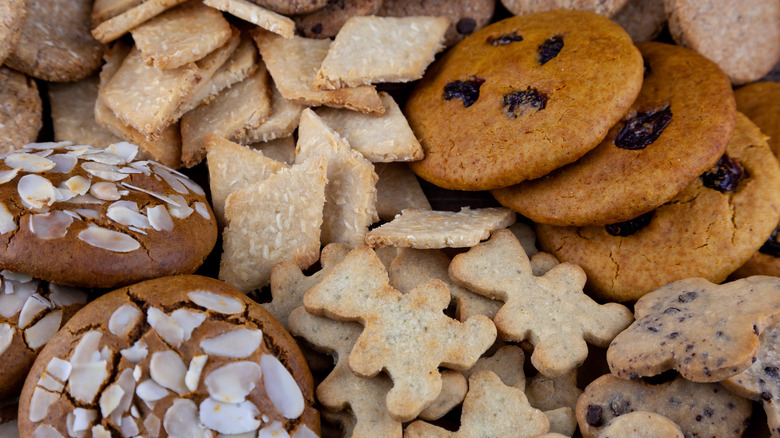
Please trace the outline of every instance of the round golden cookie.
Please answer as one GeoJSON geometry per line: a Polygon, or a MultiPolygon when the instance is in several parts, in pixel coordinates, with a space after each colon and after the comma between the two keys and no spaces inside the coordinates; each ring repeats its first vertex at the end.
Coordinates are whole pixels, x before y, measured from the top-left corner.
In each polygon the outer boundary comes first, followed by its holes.
{"type": "Polygon", "coordinates": [[[508,18],[488,26],[466,38],[452,48],[430,68],[409,97],[405,110],[409,123],[424,148],[425,159],[409,164],[419,176],[440,187],[461,190],[485,190],[499,188],[542,176],[577,159],[597,145],[626,112],[637,96],[641,87],[643,70],[641,55],[623,29],[608,19],[593,13],[577,11],[553,11],[508,18]]]}
{"type": "Polygon", "coordinates": [[[2,104],[0,108],[0,153],[11,151],[35,140],[43,124],[43,111],[42,102],[36,82],[24,74],[4,66],[0,66],[0,100],[2,104]]]}
{"type": "Polygon", "coordinates": [[[541,178],[491,192],[499,202],[536,222],[561,226],[604,225],[628,220],[647,212],[672,199],[694,179],[713,166],[723,154],[733,131],[736,114],[734,97],[729,80],[714,63],[693,51],[679,46],[651,42],[638,45],[644,59],[646,71],[642,90],[626,116],[611,129],[604,141],[577,161],[541,178]]]}
{"type": "Polygon", "coordinates": [[[636,300],[647,293],[673,281],[691,277],[701,277],[718,284],[751,257],[774,228],[780,218],[780,168],[759,129],[743,115],[738,113],[735,131],[724,156],[714,168],[697,178],[672,200],[652,211],[630,221],[603,227],[560,227],[538,224],[536,228],[538,243],[542,250],[552,253],[562,261],[581,265],[589,278],[585,289],[604,300],[623,301],[636,300]]]}
{"type": "Polygon", "coordinates": [[[220,434],[250,434],[256,436],[276,436],[282,432],[296,436],[314,436],[320,432],[319,415],[314,408],[313,379],[299,348],[292,337],[270,313],[235,289],[215,279],[197,276],[175,276],[149,280],[109,293],[84,306],[44,348],[34,363],[21,394],[18,422],[21,436],[54,436],[52,429],[64,437],[87,431],[93,437],[113,436],[109,431],[124,431],[123,436],[211,437],[220,434]]]}
{"type": "Polygon", "coordinates": [[[0,64],[2,64],[17,42],[21,33],[25,18],[26,13],[25,0],[5,0],[0,3],[0,64]]]}

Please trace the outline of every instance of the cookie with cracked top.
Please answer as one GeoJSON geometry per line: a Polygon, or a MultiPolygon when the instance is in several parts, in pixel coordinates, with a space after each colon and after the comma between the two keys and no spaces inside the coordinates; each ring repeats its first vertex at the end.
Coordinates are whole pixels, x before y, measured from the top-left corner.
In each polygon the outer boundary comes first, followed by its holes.
{"type": "Polygon", "coordinates": [[[67,323],[40,353],[26,381],[20,398],[19,427],[22,436],[69,436],[86,431],[94,437],[111,437],[111,431],[121,430],[127,436],[199,437],[230,434],[314,436],[320,432],[319,415],[314,406],[313,379],[299,348],[290,334],[262,307],[235,289],[215,279],[186,275],[153,279],[107,293],[86,306],[67,323]]]}
{"type": "Polygon", "coordinates": [[[505,187],[542,176],[577,159],[600,143],[613,125],[621,119],[638,95],[642,83],[643,67],[641,55],[623,29],[608,19],[593,13],[578,11],[553,11],[509,18],[490,25],[462,40],[429,68],[408,99],[405,112],[413,130],[423,146],[425,158],[410,165],[421,178],[441,187],[460,190],[485,190],[505,187]]]}
{"type": "Polygon", "coordinates": [[[723,154],[732,135],[736,116],[734,97],[729,80],[714,63],[691,50],[668,44],[652,42],[638,45],[645,61],[645,74],[642,90],[626,115],[597,147],[575,162],[541,178],[491,192],[499,202],[536,222],[562,226],[604,225],[628,220],[650,211],[672,199],[692,181],[713,166],[723,154]]]}
{"type": "Polygon", "coordinates": [[[57,143],[35,143],[0,156],[0,242],[4,249],[0,255],[0,268],[29,274],[47,281],[79,287],[114,287],[164,275],[192,273],[201,265],[215,244],[217,235],[216,220],[202,188],[184,175],[156,162],[133,160],[139,149],[130,143],[116,143],[104,149],[61,142],[57,143]]]}
{"type": "Polygon", "coordinates": [[[450,47],[467,36],[485,27],[492,19],[496,5],[496,0],[426,0],[413,2],[402,0],[383,0],[381,8],[377,14],[381,16],[445,16],[449,18],[451,23],[445,35],[445,46],[450,47]]]}

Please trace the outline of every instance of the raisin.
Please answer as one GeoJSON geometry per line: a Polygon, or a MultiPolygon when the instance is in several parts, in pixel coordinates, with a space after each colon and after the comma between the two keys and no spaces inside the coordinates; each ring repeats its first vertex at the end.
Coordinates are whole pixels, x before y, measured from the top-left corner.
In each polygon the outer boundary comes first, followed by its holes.
{"type": "Polygon", "coordinates": [[[488,44],[495,46],[501,46],[510,44],[510,43],[523,41],[523,36],[516,32],[513,32],[496,37],[489,37],[487,40],[488,44]]]}
{"type": "Polygon", "coordinates": [[[462,35],[467,35],[472,34],[476,27],[476,21],[472,18],[462,18],[457,22],[456,27],[457,32],[462,35]]]}
{"type": "Polygon", "coordinates": [[[768,366],[764,368],[765,373],[771,377],[776,378],[780,377],[778,373],[779,369],[775,366],[768,366]]]}
{"type": "Polygon", "coordinates": [[[548,100],[547,95],[533,88],[529,87],[528,89],[511,93],[504,95],[503,100],[504,110],[507,116],[511,118],[515,118],[525,113],[526,109],[534,109],[537,111],[544,109],[548,100]]]}
{"type": "Polygon", "coordinates": [[[759,248],[759,252],[775,257],[780,257],[780,242],[778,242],[778,234],[780,231],[780,229],[775,228],[771,235],[763,245],[759,248]]]}
{"type": "Polygon", "coordinates": [[[475,77],[471,77],[469,80],[465,81],[456,80],[445,85],[443,97],[445,100],[462,99],[464,107],[469,107],[475,103],[479,96],[479,90],[481,86],[485,81],[483,78],[475,77]]]}
{"type": "Polygon", "coordinates": [[[318,23],[313,26],[312,25],[311,31],[312,33],[317,35],[321,34],[323,30],[323,25],[320,23],[318,23]]]}
{"type": "Polygon", "coordinates": [[[694,291],[689,291],[678,296],[678,301],[682,303],[687,303],[691,302],[697,297],[697,293],[694,291]]]}
{"type": "Polygon", "coordinates": [[[618,397],[610,403],[610,408],[612,412],[615,416],[620,416],[630,412],[630,405],[631,405],[630,401],[622,397],[618,397]]]}
{"type": "Polygon", "coordinates": [[[763,391],[760,395],[761,399],[767,401],[772,399],[772,395],[771,393],[767,391],[763,391]]]}
{"type": "Polygon", "coordinates": [[[701,175],[702,182],[704,186],[718,191],[722,193],[735,190],[739,183],[744,177],[744,172],[741,165],[737,162],[729,157],[728,155],[724,154],[712,169],[701,175]]]}
{"type": "Polygon", "coordinates": [[[602,408],[598,405],[589,405],[587,409],[586,416],[586,420],[588,424],[594,427],[600,427],[604,423],[602,415],[602,408]]]}
{"type": "Polygon", "coordinates": [[[564,45],[563,37],[557,35],[547,39],[546,41],[539,46],[538,51],[538,61],[540,65],[544,65],[549,61],[557,56],[562,49],[564,45]]]}
{"type": "Polygon", "coordinates": [[[623,127],[617,135],[615,141],[616,146],[623,149],[634,150],[638,150],[643,149],[654,142],[661,134],[671,121],[672,117],[670,106],[667,106],[661,110],[638,113],[628,119],[623,127]]]}
{"type": "Polygon", "coordinates": [[[622,237],[631,236],[649,224],[653,216],[653,210],[628,221],[606,225],[605,229],[610,235],[622,237]]]}

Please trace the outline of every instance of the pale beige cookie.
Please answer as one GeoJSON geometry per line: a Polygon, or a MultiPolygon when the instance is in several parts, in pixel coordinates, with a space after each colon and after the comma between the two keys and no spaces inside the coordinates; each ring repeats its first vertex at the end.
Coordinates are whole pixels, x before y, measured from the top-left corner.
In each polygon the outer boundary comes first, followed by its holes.
{"type": "Polygon", "coordinates": [[[288,137],[280,138],[265,142],[253,143],[247,146],[253,149],[272,159],[288,164],[294,164],[296,147],[295,140],[292,136],[288,137]]]}
{"type": "Polygon", "coordinates": [[[373,247],[391,246],[400,247],[410,247],[420,249],[428,249],[452,247],[470,247],[489,237],[492,231],[508,227],[514,223],[516,219],[514,212],[505,208],[490,208],[472,209],[464,207],[458,212],[410,209],[405,210],[392,221],[370,231],[366,236],[366,243],[373,247]]]}
{"type": "Polygon", "coordinates": [[[113,41],[119,38],[137,26],[158,15],[178,5],[183,3],[188,0],[145,0],[125,10],[121,13],[101,22],[91,32],[95,39],[105,44],[113,41]]]}
{"type": "Polygon", "coordinates": [[[13,49],[21,34],[26,14],[26,0],[8,0],[0,3],[0,64],[2,64],[13,49]]]}
{"type": "Polygon", "coordinates": [[[493,0],[424,0],[418,1],[396,0],[382,0],[382,7],[376,15],[385,16],[444,16],[450,20],[450,25],[445,35],[445,46],[450,47],[462,39],[487,25],[493,17],[497,1],[493,0]]]}
{"type": "Polygon", "coordinates": [[[467,378],[459,372],[451,370],[444,370],[441,372],[442,384],[442,389],[438,397],[432,402],[419,414],[419,418],[430,421],[438,420],[463,402],[468,390],[468,385],[467,378]]]}
{"type": "Polygon", "coordinates": [[[626,307],[616,303],[600,305],[582,292],[585,281],[585,274],[579,266],[565,263],[556,266],[539,278],[533,275],[530,262],[518,241],[509,230],[497,230],[488,240],[455,257],[449,268],[450,276],[454,281],[472,291],[493,299],[502,300],[504,304],[493,319],[502,339],[512,341],[528,340],[535,346],[531,359],[535,368],[545,375],[552,377],[560,376],[583,363],[588,353],[587,342],[604,347],[633,320],[631,313],[626,307]]]}
{"type": "Polygon", "coordinates": [[[281,169],[290,167],[285,164],[267,157],[248,148],[229,141],[217,135],[209,133],[205,136],[204,143],[207,150],[207,158],[212,205],[218,222],[222,227],[226,224],[225,215],[225,201],[231,193],[253,184],[263,181],[281,169]]]}
{"type": "Polygon", "coordinates": [[[434,59],[435,54],[443,49],[443,36],[449,25],[449,19],[442,17],[385,17],[368,16],[350,18],[341,29],[333,42],[314,79],[313,84],[316,88],[327,90],[365,85],[380,82],[407,82],[421,78],[427,67],[434,59]]]}
{"type": "Polygon", "coordinates": [[[43,112],[42,102],[36,82],[32,79],[23,74],[2,65],[0,69],[0,99],[3,103],[0,107],[0,152],[6,152],[23,146],[36,140],[37,135],[43,124],[42,116],[43,112]]]}
{"type": "Polygon", "coordinates": [[[598,434],[598,438],[685,438],[679,427],[672,421],[662,415],[651,412],[639,411],[635,411],[615,418],[598,434]]]}
{"type": "Polygon", "coordinates": [[[313,80],[329,49],[331,42],[327,40],[309,39],[296,36],[288,39],[266,32],[256,32],[255,39],[263,59],[280,92],[285,99],[302,104],[315,106],[324,105],[339,108],[346,108],[376,115],[383,114],[384,108],[374,86],[364,86],[327,91],[314,88],[313,80]]]}
{"type": "Polygon", "coordinates": [[[540,373],[528,379],[525,388],[525,392],[531,405],[542,410],[547,411],[557,409],[561,407],[567,407],[574,410],[578,398],[583,391],[577,387],[577,369],[575,369],[557,378],[550,378],[540,373]]]}
{"type": "Polygon", "coordinates": [[[281,14],[289,15],[310,13],[323,7],[327,4],[328,0],[251,0],[255,3],[266,8],[273,10],[281,14]]]}
{"type": "Polygon", "coordinates": [[[632,378],[653,376],[674,368],[686,379],[701,382],[716,382],[737,374],[749,368],[759,351],[759,335],[768,327],[780,321],[780,279],[775,277],[755,276],[718,285],[701,278],[693,278],[676,281],[649,293],[638,300],[634,308],[636,321],[612,341],[606,354],[611,373],[622,378],[632,378]]]}
{"type": "Polygon", "coordinates": [[[295,30],[295,24],[293,20],[289,18],[274,12],[245,0],[204,0],[204,4],[228,13],[269,31],[280,35],[287,38],[291,38],[294,34],[295,30]]]}
{"type": "Polygon", "coordinates": [[[463,404],[460,427],[456,433],[421,421],[416,421],[406,428],[404,436],[411,438],[423,437],[462,438],[475,438],[489,436],[504,437],[508,436],[523,437],[534,437],[549,431],[549,422],[542,412],[530,406],[522,390],[503,384],[498,376],[490,371],[480,371],[469,378],[469,390],[463,404]]]}
{"type": "Polygon", "coordinates": [[[664,0],[626,0],[624,5],[610,18],[623,27],[635,43],[650,41],[656,38],[664,28],[666,21],[666,13],[664,7],[664,0]]]}
{"type": "Polygon", "coordinates": [[[478,315],[462,323],[448,317],[443,312],[450,300],[449,292],[443,282],[434,279],[404,294],[392,288],[389,284],[386,270],[371,248],[360,246],[350,252],[345,259],[328,273],[320,283],[305,294],[304,305],[309,312],[349,321],[358,321],[365,327],[350,354],[349,367],[357,376],[372,377],[385,370],[393,381],[393,386],[387,395],[386,404],[391,417],[397,421],[408,421],[414,418],[431,402],[436,399],[442,388],[439,366],[459,370],[470,368],[495,340],[495,328],[488,318],[478,315]]]}
{"type": "Polygon", "coordinates": [[[627,0],[501,0],[501,2],[513,15],[522,15],[559,9],[588,11],[609,17],[615,14],[624,5],[627,0]]]}
{"type": "Polygon", "coordinates": [[[497,375],[505,385],[523,390],[527,396],[526,385],[526,380],[523,365],[526,356],[520,347],[513,345],[504,345],[490,357],[484,356],[479,359],[474,366],[462,373],[469,379],[473,374],[482,371],[491,371],[497,375]]]}
{"type": "Polygon", "coordinates": [[[382,374],[366,378],[354,375],[348,364],[351,352],[361,336],[362,328],[359,323],[337,321],[307,313],[304,308],[297,308],[291,314],[289,320],[289,329],[294,335],[302,337],[315,348],[334,355],[336,362],[335,367],[316,388],[317,399],[327,409],[341,411],[350,408],[354,416],[353,430],[349,436],[375,436],[400,437],[402,433],[402,424],[389,415],[385,402],[387,393],[392,389],[393,383],[386,375],[382,374]]]}
{"type": "Polygon", "coordinates": [[[224,138],[240,138],[244,136],[247,130],[258,126],[267,118],[271,111],[270,89],[266,70],[261,64],[257,72],[253,75],[219,93],[214,100],[207,105],[202,105],[187,113],[181,118],[182,146],[182,161],[185,167],[193,167],[205,158],[206,148],[204,141],[204,136],[210,133],[218,135],[224,138]]]}
{"type": "MultiPolygon", "coordinates": [[[[356,16],[377,15],[384,2],[383,0],[329,0],[326,6],[311,13],[293,16],[298,34],[310,38],[333,38],[349,18],[356,16]]],[[[429,15],[427,14],[417,14],[420,15],[429,15]]]]}
{"type": "Polygon", "coordinates": [[[282,95],[278,88],[272,85],[271,104],[271,112],[265,120],[257,127],[248,129],[244,136],[236,141],[244,143],[251,143],[266,142],[281,138],[287,138],[292,136],[299,123],[301,114],[307,106],[285,99],[282,95]]]}
{"type": "Polygon", "coordinates": [[[422,147],[412,131],[403,113],[393,98],[387,93],[381,91],[379,95],[385,110],[384,114],[378,117],[342,109],[322,108],[316,112],[327,125],[344,137],[349,143],[352,148],[360,152],[369,160],[375,162],[415,161],[423,158],[423,152],[422,147]]]}
{"type": "Polygon", "coordinates": [[[89,76],[100,68],[104,47],[89,34],[89,18],[92,4],[92,0],[62,0],[32,1],[25,1],[26,12],[21,33],[12,51],[5,60],[6,65],[36,78],[48,81],[63,82],[78,80],[89,76]]]}
{"type": "Polygon", "coordinates": [[[220,12],[197,1],[190,1],[159,15],[132,29],[131,34],[135,43],[147,65],[151,65],[160,69],[172,69],[201,59],[219,47],[225,44],[231,37],[232,33],[230,25],[220,12]]]}
{"type": "Polygon", "coordinates": [[[91,22],[94,27],[107,20],[123,13],[130,9],[139,5],[146,0],[95,0],[93,4],[91,15],[91,22]]]}
{"type": "Polygon", "coordinates": [[[383,220],[391,220],[405,209],[413,209],[430,210],[431,206],[416,176],[405,163],[374,163],[375,171],[378,175],[377,190],[377,210],[379,218],[383,220]]]}
{"type": "Polygon", "coordinates": [[[578,427],[575,413],[573,409],[568,407],[561,407],[553,410],[543,411],[550,424],[550,433],[556,433],[566,437],[570,437],[574,435],[578,427]]]}
{"type": "Polygon", "coordinates": [[[536,246],[536,235],[531,225],[524,222],[517,222],[508,228],[517,238],[526,253],[529,257],[532,257],[539,252],[536,246]]]}
{"type": "Polygon", "coordinates": [[[95,120],[95,106],[98,94],[99,79],[96,75],[75,82],[65,83],[52,83],[48,85],[48,91],[54,137],[54,141],[71,141],[81,144],[87,144],[103,148],[109,145],[123,140],[101,125],[95,120]]]}
{"type": "Polygon", "coordinates": [[[320,248],[320,231],[326,179],[326,159],[320,158],[279,171],[265,180],[246,187],[231,194],[226,200],[225,213],[228,224],[223,233],[223,252],[220,265],[219,278],[247,293],[268,283],[272,266],[284,260],[292,260],[301,268],[307,268],[319,258],[320,248]],[[276,212],[280,205],[285,205],[283,211],[276,212]]]}
{"type": "Polygon", "coordinates": [[[325,189],[325,203],[321,239],[324,244],[338,242],[353,247],[363,244],[369,226],[378,219],[376,212],[376,182],[378,178],[371,164],[359,153],[351,149],[348,143],[329,127],[311,109],[305,109],[302,113],[298,131],[295,163],[301,163],[313,158],[326,157],[328,183],[325,189]]]}
{"type": "Polygon", "coordinates": [[[749,423],[752,409],[751,402],[733,394],[716,383],[694,383],[680,377],[661,383],[651,384],[638,380],[624,380],[608,374],[598,378],[587,386],[577,402],[576,413],[580,431],[584,438],[596,438],[613,419],[637,411],[651,412],[662,415],[678,425],[686,437],[704,437],[737,438],[742,436],[749,423]]]}

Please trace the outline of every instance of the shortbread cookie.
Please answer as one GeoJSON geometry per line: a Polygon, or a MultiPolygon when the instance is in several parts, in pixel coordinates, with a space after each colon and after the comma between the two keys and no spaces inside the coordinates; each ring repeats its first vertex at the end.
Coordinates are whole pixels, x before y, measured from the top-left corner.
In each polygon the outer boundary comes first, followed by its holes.
{"type": "Polygon", "coordinates": [[[735,85],[742,84],[756,80],[767,74],[780,59],[780,3],[774,0],[752,0],[736,2],[725,0],[664,0],[671,35],[678,44],[691,48],[712,60],[724,71],[735,85]]]}
{"type": "Polygon", "coordinates": [[[26,0],[8,0],[0,4],[0,64],[2,64],[13,49],[21,34],[26,14],[26,0]]]}
{"type": "Polygon", "coordinates": [[[188,0],[144,0],[125,10],[121,13],[102,22],[94,28],[91,32],[95,39],[105,44],[109,43],[119,38],[137,26],[174,7],[187,1],[188,0]]]}
{"type": "Polygon", "coordinates": [[[468,385],[467,380],[461,372],[450,370],[444,370],[441,372],[442,384],[442,390],[437,398],[432,402],[419,414],[419,418],[428,421],[435,421],[440,419],[463,402],[468,390],[468,385]]]}
{"type": "Polygon", "coordinates": [[[444,16],[450,20],[450,25],[445,35],[444,45],[450,47],[467,36],[485,27],[490,21],[493,16],[497,0],[425,0],[413,2],[402,0],[382,0],[382,7],[376,15],[401,17],[406,16],[444,16]]]}
{"type": "Polygon", "coordinates": [[[217,235],[216,222],[203,190],[189,178],[156,162],[133,160],[139,148],[129,143],[116,143],[104,149],[62,142],[33,144],[5,155],[0,166],[2,199],[0,237],[4,250],[0,256],[0,268],[27,273],[47,281],[82,287],[114,287],[164,275],[192,273],[200,266],[215,245],[217,235]]]}
{"type": "Polygon", "coordinates": [[[204,4],[228,13],[276,34],[289,38],[293,36],[295,31],[295,24],[293,20],[252,3],[247,0],[204,0],[204,4]]]}
{"type": "Polygon", "coordinates": [[[600,298],[621,301],[635,300],[646,293],[673,281],[691,277],[702,277],[714,282],[722,282],[731,273],[748,260],[765,241],[780,220],[780,169],[760,130],[743,115],[738,114],[736,127],[725,154],[718,164],[695,180],[672,200],[652,211],[629,221],[601,227],[559,227],[537,224],[536,229],[540,247],[564,261],[580,265],[588,275],[587,289],[600,298]]]}
{"type": "Polygon", "coordinates": [[[310,13],[326,6],[329,0],[252,0],[254,3],[277,12],[281,14],[290,15],[310,13]]]}
{"type": "Polygon", "coordinates": [[[35,140],[43,124],[42,115],[43,111],[41,98],[35,81],[23,74],[2,65],[0,69],[0,97],[3,103],[0,107],[0,153],[11,151],[35,140]]]}
{"type": "Polygon", "coordinates": [[[415,175],[405,163],[374,163],[375,171],[378,175],[377,188],[377,212],[380,219],[385,220],[391,220],[405,209],[431,210],[431,206],[415,175]]]}
{"type": "Polygon", "coordinates": [[[526,381],[523,366],[525,359],[525,355],[523,351],[520,347],[513,345],[505,345],[500,348],[491,356],[484,356],[480,358],[474,366],[463,372],[467,378],[480,371],[486,370],[495,373],[505,385],[523,390],[525,393],[526,381]]]}
{"type": "Polygon", "coordinates": [[[249,433],[262,436],[282,432],[306,436],[319,433],[319,416],[314,406],[313,381],[300,350],[290,334],[260,306],[234,289],[214,279],[197,276],[175,276],[151,280],[113,291],[92,302],[73,317],[40,354],[23,389],[20,404],[19,426],[22,436],[67,436],[87,432],[96,437],[112,436],[109,431],[123,430],[126,435],[190,437],[249,433]]]}
{"type": "Polygon", "coordinates": [[[55,141],[71,141],[81,144],[88,144],[100,148],[104,148],[111,144],[123,141],[123,139],[115,135],[109,130],[98,123],[95,117],[95,108],[98,95],[99,80],[97,76],[92,76],[75,82],[63,83],[52,83],[48,85],[48,92],[51,118],[55,141]]]}
{"type": "Polygon", "coordinates": [[[53,0],[49,1],[26,1],[26,14],[20,37],[5,62],[10,67],[42,80],[58,82],[64,82],[82,79],[97,71],[101,63],[104,47],[91,36],[89,28],[90,15],[92,0],[53,0]]]}
{"type": "Polygon", "coordinates": [[[598,435],[598,438],[685,438],[679,427],[674,422],[662,415],[651,412],[639,411],[635,411],[614,418],[598,435]]]}
{"type": "Polygon", "coordinates": [[[625,4],[610,18],[623,27],[635,43],[651,41],[657,37],[664,28],[666,21],[666,13],[664,7],[664,0],[626,0],[625,4]]]}
{"type": "Polygon", "coordinates": [[[736,114],[733,92],[728,79],[715,64],[692,50],[668,44],[652,42],[637,45],[645,62],[645,75],[642,90],[626,115],[597,147],[575,162],[541,178],[491,192],[500,203],[519,212],[535,222],[561,226],[603,225],[626,221],[652,210],[673,198],[692,181],[712,167],[723,154],[733,132],[736,114]]]}
{"type": "Polygon", "coordinates": [[[685,436],[737,438],[742,436],[750,419],[752,408],[750,401],[735,395],[714,383],[694,383],[679,377],[663,383],[651,384],[638,380],[624,380],[608,374],[597,379],[588,385],[577,403],[576,414],[581,433],[586,438],[596,438],[606,426],[612,422],[614,418],[636,411],[651,412],[662,415],[677,424],[685,436]]]}
{"type": "Polygon", "coordinates": [[[313,38],[331,38],[337,35],[341,28],[348,19],[354,16],[379,15],[378,12],[383,4],[383,0],[329,0],[326,6],[316,11],[309,14],[299,15],[294,16],[295,24],[298,33],[304,37],[313,38]]]}
{"type": "Polygon", "coordinates": [[[44,282],[25,274],[3,271],[1,280],[4,294],[0,294],[0,358],[5,366],[0,377],[0,400],[18,397],[24,381],[37,355],[43,347],[54,335],[87,301],[87,293],[77,289],[44,282]]]}
{"type": "Polygon", "coordinates": [[[624,30],[608,19],[592,13],[577,11],[554,11],[509,18],[493,24],[471,35],[452,48],[433,65],[411,94],[405,108],[410,125],[423,146],[425,159],[411,164],[412,169],[421,177],[440,187],[459,190],[483,190],[500,188],[545,175],[557,168],[574,161],[598,145],[634,102],[641,88],[643,71],[642,57],[624,30]]]}
{"type": "Polygon", "coordinates": [[[516,15],[522,15],[559,9],[572,10],[579,10],[592,12],[609,17],[615,14],[625,4],[627,0],[501,0],[501,3],[512,13],[516,15]]]}

